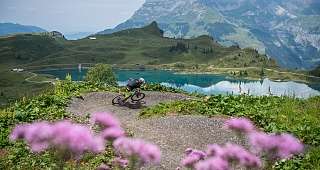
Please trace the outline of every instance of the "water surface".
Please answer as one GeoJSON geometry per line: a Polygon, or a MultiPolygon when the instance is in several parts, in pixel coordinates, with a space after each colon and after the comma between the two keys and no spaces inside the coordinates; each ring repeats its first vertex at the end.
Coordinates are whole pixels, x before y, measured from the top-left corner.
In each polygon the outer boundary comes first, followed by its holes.
{"type": "MultiPolygon", "coordinates": [[[[279,96],[284,95],[289,96],[293,96],[301,98],[307,98],[313,96],[320,95],[320,89],[319,85],[314,85],[311,87],[307,84],[290,81],[286,82],[277,82],[266,79],[260,81],[256,81],[239,79],[232,79],[227,77],[223,75],[201,74],[176,74],[172,72],[168,71],[156,70],[147,70],[143,71],[139,70],[115,70],[116,77],[118,81],[119,85],[125,85],[127,80],[130,78],[138,78],[142,77],[148,82],[159,83],[165,86],[170,87],[178,88],[184,90],[188,92],[195,92],[208,95],[215,94],[237,94],[248,93],[254,95],[275,95],[279,96]]],[[[71,74],[73,80],[83,80],[87,70],[69,69],[61,69],[57,70],[47,70],[37,71],[37,73],[50,74],[55,76],[61,79],[65,78],[66,74],[71,74]]]]}

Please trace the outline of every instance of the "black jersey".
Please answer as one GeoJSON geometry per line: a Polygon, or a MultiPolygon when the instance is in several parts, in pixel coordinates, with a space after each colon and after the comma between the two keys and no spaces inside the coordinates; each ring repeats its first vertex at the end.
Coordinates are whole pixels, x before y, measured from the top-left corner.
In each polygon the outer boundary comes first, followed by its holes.
{"type": "Polygon", "coordinates": [[[139,83],[141,82],[137,79],[129,79],[127,84],[127,88],[132,91],[133,90],[141,87],[142,83],[139,83]]]}

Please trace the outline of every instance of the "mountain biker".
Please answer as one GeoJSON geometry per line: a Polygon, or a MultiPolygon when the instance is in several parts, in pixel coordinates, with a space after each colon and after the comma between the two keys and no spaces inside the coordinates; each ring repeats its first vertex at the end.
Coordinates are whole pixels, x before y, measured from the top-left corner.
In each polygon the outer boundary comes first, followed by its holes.
{"type": "Polygon", "coordinates": [[[133,94],[136,89],[140,89],[143,84],[145,84],[145,82],[144,78],[134,79],[130,78],[128,81],[127,85],[126,86],[126,90],[125,99],[123,101],[127,100],[132,94],[133,96],[133,94]]]}

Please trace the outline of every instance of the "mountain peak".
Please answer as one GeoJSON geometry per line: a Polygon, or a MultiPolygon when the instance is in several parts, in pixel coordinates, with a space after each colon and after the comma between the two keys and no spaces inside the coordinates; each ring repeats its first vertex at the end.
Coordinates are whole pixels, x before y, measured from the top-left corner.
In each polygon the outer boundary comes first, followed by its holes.
{"type": "Polygon", "coordinates": [[[157,22],[155,21],[152,22],[148,25],[142,28],[144,30],[148,32],[149,33],[160,36],[163,36],[163,32],[164,34],[163,30],[160,29],[157,22]]]}
{"type": "Polygon", "coordinates": [[[160,29],[157,23],[157,22],[154,21],[150,23],[150,24],[143,27],[137,28],[126,29],[118,32],[113,33],[113,35],[117,35],[117,36],[130,34],[137,35],[146,34],[156,36],[163,37],[164,31],[160,29]]]}

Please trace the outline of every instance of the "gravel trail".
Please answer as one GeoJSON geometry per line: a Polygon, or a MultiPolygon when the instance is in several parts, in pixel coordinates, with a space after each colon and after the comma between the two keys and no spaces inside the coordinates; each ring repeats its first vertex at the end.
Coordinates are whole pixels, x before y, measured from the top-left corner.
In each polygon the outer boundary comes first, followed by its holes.
{"type": "MultiPolygon", "coordinates": [[[[110,101],[117,95],[116,93],[102,92],[95,92],[84,95],[84,100],[78,99],[77,98],[73,99],[67,109],[69,112],[80,115],[89,113],[100,112],[111,112],[120,119],[123,127],[132,131],[135,137],[144,139],[160,146],[162,153],[162,158],[161,165],[152,168],[148,167],[144,168],[145,169],[173,170],[178,166],[183,155],[184,150],[189,147],[197,149],[205,149],[207,145],[212,143],[223,144],[227,142],[232,142],[239,143],[235,134],[222,128],[224,120],[221,118],[211,118],[195,115],[179,116],[154,117],[146,119],[142,119],[138,116],[140,109],[130,109],[126,107],[113,106],[110,101]]],[[[146,92],[146,107],[154,105],[163,102],[167,102],[177,100],[185,100],[189,98],[182,94],[155,92],[146,92]]]]}

